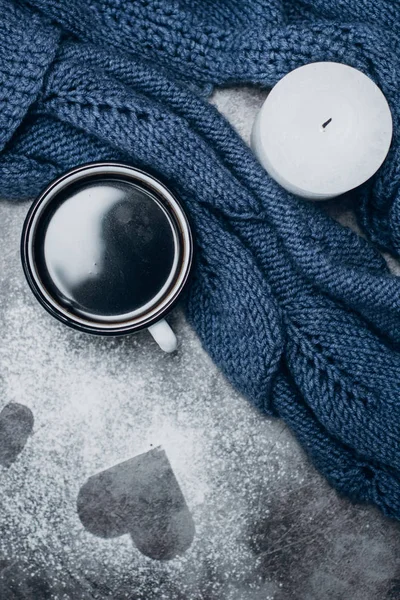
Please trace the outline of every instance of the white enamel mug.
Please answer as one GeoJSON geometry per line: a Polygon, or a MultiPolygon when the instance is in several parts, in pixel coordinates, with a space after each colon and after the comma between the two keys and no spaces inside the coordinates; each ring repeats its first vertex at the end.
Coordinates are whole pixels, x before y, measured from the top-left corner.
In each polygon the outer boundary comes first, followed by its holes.
{"type": "Polygon", "coordinates": [[[151,175],[128,165],[113,163],[94,163],[75,168],[51,183],[31,206],[24,224],[21,242],[22,265],[29,285],[42,306],[55,317],[70,327],[92,334],[111,336],[130,334],[146,327],[162,350],[172,353],[177,347],[176,336],[164,318],[178,300],[188,280],[193,260],[193,238],[187,217],[180,203],[167,187],[151,175]]]}

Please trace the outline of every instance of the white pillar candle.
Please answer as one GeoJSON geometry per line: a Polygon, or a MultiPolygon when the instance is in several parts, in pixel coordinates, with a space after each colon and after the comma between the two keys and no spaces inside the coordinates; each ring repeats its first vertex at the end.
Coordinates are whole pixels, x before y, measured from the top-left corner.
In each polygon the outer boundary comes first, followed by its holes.
{"type": "Polygon", "coordinates": [[[389,150],[393,127],[390,108],[382,92],[371,79],[359,71],[346,65],[332,62],[320,62],[309,64],[292,71],[276,84],[268,96],[254,123],[251,139],[252,148],[261,163],[272,177],[285,188],[296,195],[312,199],[328,199],[342,194],[366,182],[381,166],[389,150]]]}

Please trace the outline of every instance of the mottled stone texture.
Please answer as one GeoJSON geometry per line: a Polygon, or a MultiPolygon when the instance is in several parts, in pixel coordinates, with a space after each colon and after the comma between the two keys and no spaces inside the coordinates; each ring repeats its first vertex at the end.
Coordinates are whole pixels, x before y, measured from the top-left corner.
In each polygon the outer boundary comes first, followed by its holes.
{"type": "MultiPolygon", "coordinates": [[[[2,203],[0,207],[0,234],[3,242],[0,260],[1,333],[0,346],[0,431],[6,431],[0,450],[0,524],[0,600],[104,600],[400,600],[400,527],[369,508],[354,506],[337,496],[311,467],[283,422],[265,419],[228,385],[203,350],[179,309],[169,318],[181,341],[179,351],[172,355],[162,354],[147,332],[121,339],[100,339],[70,330],[51,318],[36,302],[24,280],[19,261],[19,236],[27,205],[2,203]],[[9,434],[16,414],[21,416],[14,436],[9,434]]],[[[251,122],[265,95],[253,90],[219,91],[213,99],[248,141],[251,122]]],[[[337,201],[326,204],[332,214],[347,224],[354,225],[350,208],[337,201]]]]}

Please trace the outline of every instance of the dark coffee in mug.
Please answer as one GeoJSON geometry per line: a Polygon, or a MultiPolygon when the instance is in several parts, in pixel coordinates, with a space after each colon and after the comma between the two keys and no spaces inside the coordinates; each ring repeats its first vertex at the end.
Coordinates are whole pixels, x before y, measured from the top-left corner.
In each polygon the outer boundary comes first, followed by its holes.
{"type": "Polygon", "coordinates": [[[26,220],[22,238],[22,259],[25,273],[34,293],[46,309],[68,325],[91,333],[112,334],[127,333],[154,324],[171,308],[183,289],[191,267],[193,246],[190,229],[185,213],[177,200],[165,186],[148,174],[128,166],[109,163],[98,163],[77,168],[52,183],[31,207],[26,220]]]}
{"type": "Polygon", "coordinates": [[[174,273],[178,241],[176,227],[170,216],[156,197],[133,183],[116,178],[100,179],[88,183],[82,180],[59,195],[44,213],[36,234],[34,249],[37,267],[44,284],[53,297],[58,298],[75,314],[100,320],[117,319],[126,319],[147,305],[163,290],[174,273]]]}

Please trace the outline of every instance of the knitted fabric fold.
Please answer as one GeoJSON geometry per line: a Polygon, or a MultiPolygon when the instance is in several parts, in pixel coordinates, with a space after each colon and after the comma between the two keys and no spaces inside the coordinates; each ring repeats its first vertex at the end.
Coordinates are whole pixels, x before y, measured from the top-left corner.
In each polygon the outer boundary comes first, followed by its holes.
{"type": "Polygon", "coordinates": [[[48,24],[47,19],[41,19],[24,8],[12,3],[0,1],[0,8],[0,114],[0,150],[6,144],[25,116],[30,106],[36,99],[41,88],[44,74],[54,58],[57,48],[60,35],[56,29],[48,24]]]}
{"type": "MultiPolygon", "coordinates": [[[[140,0],[122,3],[115,0],[92,0],[85,3],[80,0],[26,0],[28,4],[35,7],[56,21],[65,29],[82,40],[106,48],[147,59],[170,70],[173,77],[187,78],[201,86],[213,84],[251,83],[271,87],[288,72],[304,64],[319,61],[343,62],[364,72],[378,84],[386,96],[392,110],[395,132],[400,124],[399,72],[400,60],[400,4],[391,0],[380,0],[372,3],[361,0],[335,0],[328,3],[323,0],[252,0],[248,1],[220,0],[216,2],[199,0],[140,0]]],[[[360,224],[369,238],[382,249],[400,256],[400,159],[399,140],[395,137],[389,157],[376,177],[352,193],[360,224]]]]}
{"type": "MultiPolygon", "coordinates": [[[[64,38],[51,65],[38,77],[40,92],[35,102],[20,107],[26,114],[17,131],[9,130],[9,142],[0,155],[0,195],[17,198],[32,197],[55,176],[76,165],[95,160],[119,160],[150,170],[177,192],[191,216],[198,248],[193,281],[187,296],[187,314],[209,354],[233,384],[264,412],[284,418],[316,466],[339,491],[355,500],[375,504],[386,514],[400,519],[400,280],[390,275],[380,254],[371,244],[329,218],[317,206],[292,196],[271,180],[242,141],[219,113],[181,82],[192,79],[200,85],[248,81],[271,85],[292,68],[314,60],[335,60],[356,66],[374,77],[388,97],[398,127],[395,40],[397,9],[381,1],[378,5],[383,14],[368,26],[359,22],[359,2],[331,3],[328,11],[320,2],[217,1],[203,2],[149,0],[123,4],[117,0],[87,1],[35,0],[31,22],[44,31],[40,18],[56,20],[64,38]],[[343,9],[350,24],[336,24],[343,9]]],[[[374,180],[352,193],[371,237],[382,247],[396,248],[393,216],[397,210],[396,163],[398,143],[396,134],[390,157],[374,180]],[[390,192],[390,211],[384,194],[386,184],[390,192]]],[[[12,9],[18,2],[0,0],[12,9]]],[[[0,115],[0,126],[5,128],[8,122],[0,115]]]]}

